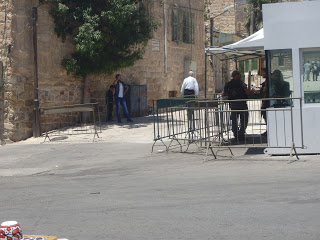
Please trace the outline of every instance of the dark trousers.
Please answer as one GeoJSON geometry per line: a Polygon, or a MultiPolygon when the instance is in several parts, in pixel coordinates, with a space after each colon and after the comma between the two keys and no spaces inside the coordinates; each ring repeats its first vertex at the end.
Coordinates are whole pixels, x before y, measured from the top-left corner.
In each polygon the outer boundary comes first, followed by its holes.
{"type": "Polygon", "coordinates": [[[267,114],[265,110],[266,109],[261,109],[261,115],[265,121],[266,125],[267,123],[267,114]]]}
{"type": "MultiPolygon", "coordinates": [[[[194,130],[194,111],[188,109],[187,111],[188,127],[188,131],[194,130]]],[[[194,90],[185,89],[184,92],[184,98],[195,98],[195,97],[194,93],[195,94],[194,90]]]]}
{"type": "Polygon", "coordinates": [[[107,120],[110,120],[108,121],[112,120],[113,108],[113,103],[108,103],[107,106],[107,120]]]}
{"type": "Polygon", "coordinates": [[[195,91],[193,90],[185,89],[184,92],[184,97],[189,98],[194,98],[195,96],[195,91]]]}
{"type": "Polygon", "coordinates": [[[313,81],[317,81],[318,75],[317,71],[314,71],[313,74],[313,81]]]}
{"type": "Polygon", "coordinates": [[[232,124],[232,131],[234,135],[235,138],[244,138],[244,136],[248,123],[248,117],[249,115],[247,111],[244,111],[240,112],[231,112],[231,117],[230,117],[232,124]],[[240,117],[240,129],[238,125],[238,120],[240,117]]]}
{"type": "Polygon", "coordinates": [[[267,115],[266,108],[269,107],[269,102],[267,101],[262,101],[261,111],[261,115],[265,121],[266,125],[267,123],[267,115]]]}

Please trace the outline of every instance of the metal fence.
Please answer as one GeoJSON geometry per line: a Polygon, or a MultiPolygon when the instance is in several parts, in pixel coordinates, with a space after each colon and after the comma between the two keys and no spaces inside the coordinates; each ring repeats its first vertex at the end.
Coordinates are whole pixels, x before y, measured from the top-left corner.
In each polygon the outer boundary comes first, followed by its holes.
{"type": "Polygon", "coordinates": [[[217,99],[189,99],[185,98],[175,99],[162,99],[154,100],[154,144],[152,148],[159,142],[164,145],[167,151],[178,146],[182,152],[182,146],[187,146],[187,150],[191,144],[195,144],[197,147],[206,149],[206,157],[210,151],[216,159],[216,154],[214,150],[218,151],[223,148],[228,148],[230,152],[233,156],[232,148],[265,148],[269,147],[276,148],[290,148],[292,153],[297,156],[296,148],[303,148],[302,107],[302,100],[299,98],[281,98],[234,100],[224,100],[220,97],[216,95],[217,99]],[[272,136],[267,136],[267,126],[266,121],[263,117],[263,113],[267,113],[268,119],[275,118],[275,124],[272,128],[272,136]],[[273,108],[261,109],[262,102],[266,103],[267,101],[274,102],[286,102],[288,106],[283,105],[279,105],[273,108]],[[231,110],[230,104],[246,101],[248,109],[240,110],[231,110]],[[244,138],[241,137],[241,123],[240,118],[242,118],[245,125],[246,133],[244,138]],[[289,123],[289,127],[283,127],[284,123],[289,123]],[[277,121],[280,115],[282,123],[277,121]],[[298,144],[296,143],[295,139],[299,139],[298,144]],[[299,129],[299,132],[293,130],[299,129]],[[237,121],[230,119],[237,119],[237,121]]]}
{"type": "Polygon", "coordinates": [[[68,135],[93,134],[93,141],[97,135],[99,139],[98,128],[101,133],[101,122],[99,108],[98,103],[89,103],[87,104],[79,104],[73,105],[44,108],[41,109],[41,113],[42,131],[45,137],[44,142],[48,138],[50,142],[52,137],[56,137],[56,139],[62,139],[68,135]]]}
{"type": "MultiPolygon", "coordinates": [[[[159,140],[166,148],[168,147],[164,142],[164,140],[169,139],[178,139],[177,136],[179,135],[188,133],[188,128],[185,124],[187,116],[185,113],[188,107],[193,107],[189,104],[194,104],[195,99],[191,98],[180,98],[173,98],[159,99],[153,100],[153,105],[154,139],[154,144],[152,148],[152,152],[155,145],[159,140]]],[[[196,101],[217,100],[220,94],[215,94],[210,96],[211,98],[206,99],[199,96],[196,101]]]]}

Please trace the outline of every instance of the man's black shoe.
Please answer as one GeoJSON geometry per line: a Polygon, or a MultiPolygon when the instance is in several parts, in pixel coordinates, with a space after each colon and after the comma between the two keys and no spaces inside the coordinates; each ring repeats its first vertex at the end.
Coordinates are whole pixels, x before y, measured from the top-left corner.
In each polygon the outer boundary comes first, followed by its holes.
{"type": "Polygon", "coordinates": [[[127,119],[127,122],[133,122],[133,120],[131,119],[127,119]]]}

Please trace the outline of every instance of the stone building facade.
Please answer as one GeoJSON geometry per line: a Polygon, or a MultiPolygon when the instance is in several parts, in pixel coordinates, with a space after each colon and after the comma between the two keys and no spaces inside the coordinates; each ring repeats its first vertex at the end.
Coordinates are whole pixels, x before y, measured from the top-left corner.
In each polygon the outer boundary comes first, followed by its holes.
{"type": "Polygon", "coordinates": [[[245,0],[207,0],[207,7],[208,17],[214,18],[214,28],[222,32],[234,34],[238,34],[243,36],[246,35],[245,22],[246,17],[248,9],[248,5],[245,0]],[[234,8],[224,13],[224,9],[234,4],[234,8]]]}
{"type": "MultiPolygon", "coordinates": [[[[3,113],[4,138],[14,141],[21,140],[32,136],[32,129],[34,102],[34,85],[33,42],[32,19],[32,7],[38,5],[38,1],[24,0],[7,0],[5,5],[1,5],[0,18],[0,29],[3,31],[1,40],[0,48],[2,52],[0,60],[4,63],[4,96],[3,102],[4,106],[3,113]]],[[[62,43],[53,31],[54,24],[48,13],[48,6],[43,5],[38,8],[38,22],[37,27],[38,33],[37,37],[38,41],[38,62],[39,84],[39,95],[40,107],[43,107],[81,103],[82,97],[82,90],[83,80],[68,75],[60,63],[63,55],[71,51],[73,47],[70,43],[62,43]]]]}
{"type": "MultiPolygon", "coordinates": [[[[235,34],[239,36],[244,37],[248,36],[247,30],[245,26],[248,14],[250,10],[250,6],[246,0],[206,0],[206,10],[208,18],[214,18],[214,27],[215,31],[231,34],[235,34]],[[234,8],[224,13],[225,8],[234,4],[234,8]]],[[[214,88],[216,92],[221,92],[225,82],[229,81],[230,77],[230,73],[235,67],[234,62],[230,62],[228,61],[222,62],[218,59],[214,57],[212,60],[213,62],[213,67],[209,68],[208,73],[208,77],[210,82],[214,82],[215,87],[214,88]]],[[[208,43],[208,27],[210,27],[210,22],[209,19],[206,23],[207,41],[208,43]]],[[[279,0],[279,2],[293,2],[302,1],[304,0],[279,0]]]]}
{"type": "MultiPolygon", "coordinates": [[[[153,16],[161,24],[154,34],[153,39],[149,41],[143,58],[132,67],[122,70],[123,80],[129,84],[147,85],[148,104],[152,104],[152,99],[167,97],[171,95],[179,95],[180,87],[186,72],[191,68],[195,70],[202,94],[204,83],[204,21],[203,17],[204,5],[203,0],[170,0],[164,1],[156,0],[151,2],[150,9],[153,16]],[[189,29],[184,29],[182,22],[189,21],[189,29]],[[172,21],[174,16],[178,17],[175,27],[172,21]]],[[[39,5],[37,0],[6,0],[4,4],[0,4],[0,60],[4,65],[4,89],[1,89],[0,102],[0,108],[2,115],[0,115],[0,134],[2,138],[18,141],[32,136],[33,113],[34,103],[34,82],[32,24],[32,7],[39,5]]],[[[74,47],[69,40],[64,43],[54,34],[54,23],[48,12],[50,6],[42,5],[38,7],[37,33],[38,45],[39,102],[41,107],[70,105],[82,103],[84,83],[83,79],[68,75],[61,65],[62,58],[71,53],[74,47]]],[[[100,75],[91,75],[91,102],[98,101],[103,112],[105,112],[105,93],[114,80],[114,76],[100,75]]]]}
{"type": "MultiPolygon", "coordinates": [[[[210,18],[213,18],[213,27],[215,32],[220,32],[232,35],[236,34],[240,36],[245,36],[245,18],[246,16],[244,12],[246,9],[247,4],[245,0],[206,0],[206,10],[208,19],[206,23],[207,43],[209,43],[210,35],[210,30],[209,32],[210,24],[210,18]],[[234,8],[224,13],[224,9],[234,4],[234,8]]],[[[218,93],[222,91],[224,85],[230,78],[230,73],[235,67],[233,62],[227,61],[221,61],[216,57],[211,57],[208,65],[210,66],[208,69],[207,76],[208,82],[213,83],[213,90],[218,93]]],[[[230,44],[230,42],[226,44],[230,44]]]]}
{"type": "MultiPolygon", "coordinates": [[[[136,84],[147,85],[148,105],[152,106],[152,99],[161,98],[172,96],[180,96],[180,88],[183,80],[189,69],[194,70],[200,86],[200,94],[204,94],[204,44],[205,40],[204,27],[204,2],[201,0],[188,1],[190,0],[169,0],[165,1],[151,1],[150,10],[155,19],[161,23],[154,35],[153,39],[149,41],[143,59],[140,60],[133,66],[119,72],[123,75],[123,80],[130,84],[136,84]],[[188,39],[183,39],[183,19],[186,15],[190,15],[193,28],[192,32],[189,32],[192,39],[192,43],[188,42],[188,39]],[[178,33],[174,33],[174,14],[176,14],[176,18],[178,29],[178,33]],[[180,35],[174,40],[174,34],[180,35]]],[[[96,77],[92,77],[92,94],[102,106],[104,99],[104,93],[109,86],[114,80],[116,76],[104,76],[96,77]]]]}

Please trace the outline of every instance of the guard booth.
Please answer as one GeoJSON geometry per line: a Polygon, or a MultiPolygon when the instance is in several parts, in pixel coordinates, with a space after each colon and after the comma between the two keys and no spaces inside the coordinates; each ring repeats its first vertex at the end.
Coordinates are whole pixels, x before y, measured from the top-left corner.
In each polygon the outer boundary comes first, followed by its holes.
{"type": "Polygon", "coordinates": [[[320,70],[320,31],[314,27],[320,20],[319,9],[320,11],[320,1],[309,1],[307,2],[297,2],[277,4],[269,4],[263,5],[264,41],[264,47],[267,53],[269,72],[270,73],[277,69],[282,70],[287,82],[290,84],[290,89],[294,98],[301,98],[302,102],[302,116],[301,120],[298,113],[299,104],[298,100],[294,100],[294,111],[293,113],[294,123],[292,127],[289,121],[283,121],[285,117],[272,114],[268,114],[268,120],[270,136],[268,142],[269,147],[264,152],[271,154],[283,154],[287,153],[287,149],[276,149],[271,147],[275,141],[281,141],[285,142],[290,136],[281,135],[275,138],[273,134],[275,130],[272,126],[278,125],[279,127],[286,128],[293,127],[295,136],[294,137],[296,144],[303,146],[297,149],[298,153],[313,154],[320,153],[320,134],[320,125],[317,123],[320,118],[320,80],[319,76],[320,70]],[[298,133],[303,132],[302,138],[298,133]]]}
{"type": "MultiPolygon", "coordinates": [[[[289,87],[292,99],[292,104],[275,105],[270,101],[270,106],[267,110],[268,147],[265,149],[265,153],[272,154],[289,154],[292,142],[299,147],[295,150],[300,154],[316,154],[320,153],[320,126],[318,123],[320,116],[320,31],[314,28],[320,20],[320,1],[308,1],[306,2],[295,2],[268,4],[263,5],[263,19],[264,29],[261,30],[245,39],[233,44],[218,48],[212,47],[206,48],[206,56],[210,55],[214,55],[223,60],[229,59],[242,60],[258,57],[265,57],[267,62],[267,67],[268,75],[267,80],[270,86],[270,80],[275,71],[280,72],[289,87]],[[291,111],[281,111],[281,115],[277,110],[286,109],[292,107],[291,111]]],[[[272,87],[269,88],[269,95],[272,95],[272,87]]]]}

